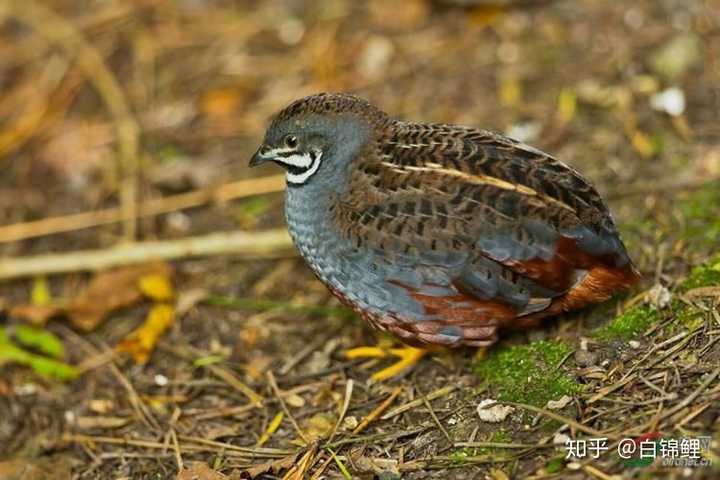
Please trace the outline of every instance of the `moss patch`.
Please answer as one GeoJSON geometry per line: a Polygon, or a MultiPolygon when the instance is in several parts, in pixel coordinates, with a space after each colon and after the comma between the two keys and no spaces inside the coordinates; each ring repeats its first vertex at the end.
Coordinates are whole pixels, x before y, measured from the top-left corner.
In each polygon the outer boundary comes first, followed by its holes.
{"type": "Polygon", "coordinates": [[[654,322],[659,321],[661,317],[659,312],[653,307],[646,305],[638,305],[631,308],[594,332],[594,336],[599,339],[607,341],[617,339],[627,340],[637,336],[649,328],[654,322]]]}
{"type": "Polygon", "coordinates": [[[683,292],[696,288],[720,285],[720,257],[719,255],[705,264],[694,268],[691,273],[678,287],[678,291],[683,292]]]}
{"type": "MultiPolygon", "coordinates": [[[[653,323],[661,320],[662,316],[660,312],[650,305],[636,305],[594,332],[594,336],[600,340],[606,341],[615,339],[628,340],[639,335],[649,328],[653,323]]],[[[677,292],[683,293],[696,288],[720,285],[720,255],[703,265],[694,268],[689,276],[678,285],[677,292]]],[[[702,311],[675,298],[670,306],[673,316],[679,324],[691,329],[697,326],[698,322],[702,322],[702,311]]]]}
{"type": "Polygon", "coordinates": [[[679,207],[685,221],[683,236],[688,242],[702,246],[716,246],[720,241],[720,217],[717,213],[720,209],[720,181],[713,181],[697,189],[679,202],[679,207]]]}
{"type": "Polygon", "coordinates": [[[557,399],[564,395],[571,395],[581,390],[581,385],[559,368],[559,364],[572,350],[570,346],[562,342],[550,341],[539,341],[528,345],[514,346],[495,350],[486,358],[476,363],[473,368],[475,373],[481,377],[495,390],[500,400],[513,401],[543,406],[550,400],[557,399]]]}

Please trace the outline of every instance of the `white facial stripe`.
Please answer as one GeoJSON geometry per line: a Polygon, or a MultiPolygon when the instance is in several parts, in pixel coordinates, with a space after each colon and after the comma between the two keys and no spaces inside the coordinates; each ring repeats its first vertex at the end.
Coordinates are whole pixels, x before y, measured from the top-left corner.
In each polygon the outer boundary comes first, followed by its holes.
{"type": "MultiPolygon", "coordinates": [[[[299,184],[303,184],[319,169],[322,153],[318,152],[315,158],[313,163],[304,171],[298,174],[295,174],[288,170],[287,175],[287,179],[288,183],[299,184]]],[[[307,157],[312,163],[312,158],[308,155],[307,157]]]]}
{"type": "Polygon", "coordinates": [[[287,157],[275,157],[278,162],[287,164],[288,165],[299,168],[309,168],[312,163],[312,158],[309,153],[305,154],[299,154],[291,155],[287,157]]]}
{"type": "Polygon", "coordinates": [[[280,147],[278,148],[272,149],[263,154],[264,157],[271,158],[276,157],[282,154],[290,152],[295,150],[292,148],[284,147],[280,147]]]}

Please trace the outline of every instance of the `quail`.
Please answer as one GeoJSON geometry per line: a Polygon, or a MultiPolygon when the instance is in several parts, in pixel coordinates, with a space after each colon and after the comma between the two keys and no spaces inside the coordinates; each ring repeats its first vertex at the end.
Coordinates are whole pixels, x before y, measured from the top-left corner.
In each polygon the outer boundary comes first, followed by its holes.
{"type": "MultiPolygon", "coordinates": [[[[287,170],[285,214],[291,237],[308,265],[336,297],[376,328],[391,333],[408,346],[391,350],[401,361],[374,375],[375,379],[389,378],[417,361],[428,346],[489,346],[497,340],[499,329],[536,326],[539,320],[606,300],[619,290],[629,288],[639,277],[605,203],[591,183],[570,166],[537,149],[497,133],[459,125],[405,122],[393,118],[368,102],[350,94],[319,93],[292,102],[272,119],[262,144],[250,161],[251,166],[272,162],[287,170]]],[[[349,357],[385,355],[377,349],[366,347],[349,351],[349,357]]]]}

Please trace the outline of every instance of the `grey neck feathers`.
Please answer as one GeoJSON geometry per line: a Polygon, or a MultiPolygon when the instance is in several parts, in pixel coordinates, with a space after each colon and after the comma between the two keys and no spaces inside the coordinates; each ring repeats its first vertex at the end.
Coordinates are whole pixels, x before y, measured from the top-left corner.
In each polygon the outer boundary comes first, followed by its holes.
{"type": "Polygon", "coordinates": [[[330,139],[329,143],[322,155],[319,167],[315,173],[307,179],[306,183],[298,184],[288,183],[288,201],[303,201],[315,206],[325,205],[330,198],[332,194],[343,194],[348,185],[348,177],[353,164],[364,148],[370,137],[370,126],[362,120],[350,115],[334,115],[316,119],[317,130],[326,138],[330,139]]]}

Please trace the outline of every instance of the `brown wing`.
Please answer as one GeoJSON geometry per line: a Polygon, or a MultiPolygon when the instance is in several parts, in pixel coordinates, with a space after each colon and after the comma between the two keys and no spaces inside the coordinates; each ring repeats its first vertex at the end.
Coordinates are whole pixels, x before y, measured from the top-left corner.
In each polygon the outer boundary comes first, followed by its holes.
{"type": "MultiPolygon", "coordinates": [[[[566,308],[575,308],[592,301],[605,300],[615,289],[629,286],[637,277],[609,213],[596,190],[575,170],[538,150],[502,136],[484,131],[448,125],[403,124],[394,127],[392,136],[378,139],[375,148],[365,151],[352,170],[348,194],[338,198],[332,212],[337,226],[358,244],[374,248],[391,258],[396,255],[415,257],[426,263],[429,251],[441,263],[453,257],[453,253],[469,253],[466,268],[453,280],[460,291],[477,298],[513,298],[513,288],[531,292],[529,298],[537,304],[538,298],[562,298],[566,308]],[[489,288],[483,277],[488,259],[500,266],[499,282],[489,288]],[[569,291],[574,287],[581,289],[568,304],[569,291]]],[[[518,310],[521,314],[533,312],[536,306],[518,310]]]]}

